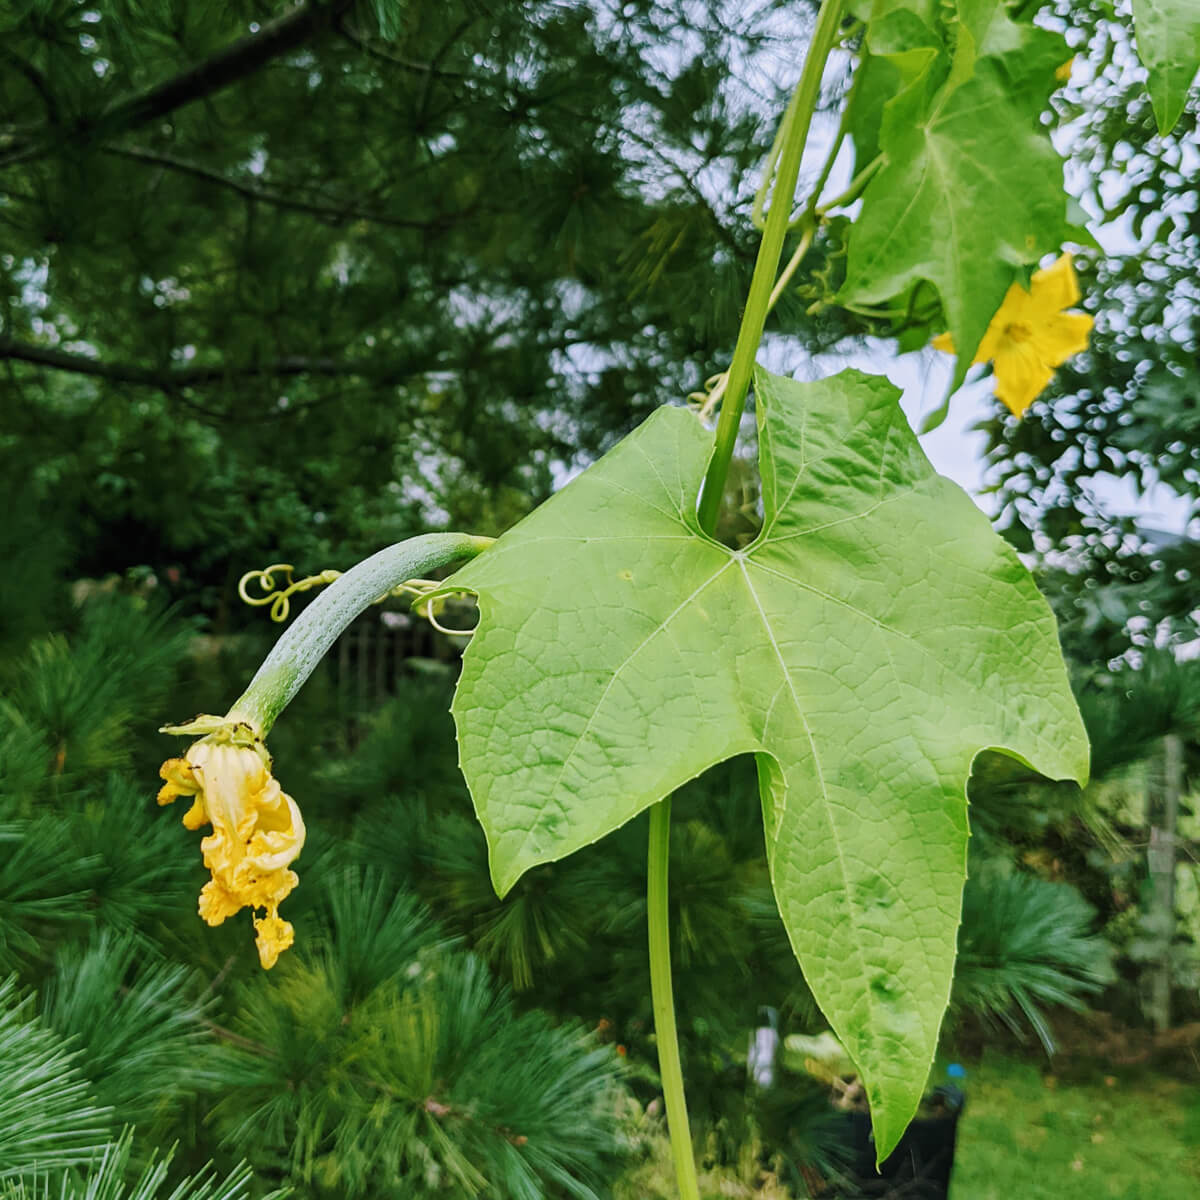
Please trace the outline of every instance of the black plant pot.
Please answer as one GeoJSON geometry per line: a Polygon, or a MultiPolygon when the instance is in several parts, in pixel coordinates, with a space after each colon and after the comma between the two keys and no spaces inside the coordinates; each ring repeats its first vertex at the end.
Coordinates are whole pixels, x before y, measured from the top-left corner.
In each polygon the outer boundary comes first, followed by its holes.
{"type": "Polygon", "coordinates": [[[966,1100],[958,1087],[944,1086],[937,1089],[923,1107],[928,1114],[914,1119],[896,1148],[877,1173],[870,1115],[864,1112],[841,1113],[843,1146],[847,1152],[848,1173],[841,1181],[822,1194],[840,1200],[863,1197],[911,1200],[947,1200],[955,1153],[958,1122],[966,1100]]]}

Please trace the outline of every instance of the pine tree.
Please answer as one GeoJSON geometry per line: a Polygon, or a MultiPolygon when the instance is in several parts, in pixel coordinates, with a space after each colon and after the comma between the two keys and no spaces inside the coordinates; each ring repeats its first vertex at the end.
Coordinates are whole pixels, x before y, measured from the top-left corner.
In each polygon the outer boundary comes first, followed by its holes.
{"type": "MultiPolygon", "coordinates": [[[[807,4],[786,15],[774,4],[564,6],[465,2],[401,8],[392,3],[226,4],[53,3],[15,8],[0,23],[0,183],[12,236],[0,266],[0,290],[10,301],[0,352],[17,405],[2,407],[0,453],[19,442],[34,498],[70,515],[72,560],[83,575],[143,565],[172,570],[178,592],[214,610],[247,566],[287,553],[294,561],[343,564],[371,548],[448,519],[493,533],[548,494],[556,477],[605,449],[668,395],[684,396],[720,367],[733,337],[757,240],[747,214],[782,92],[770,69],[780,39],[804,33],[807,4]]],[[[780,320],[803,321],[801,306],[785,298],[780,320]]]]}
{"type": "MultiPolygon", "coordinates": [[[[407,678],[405,695],[364,720],[342,721],[315,680],[271,743],[310,824],[293,907],[298,943],[269,975],[255,965],[244,920],[209,930],[193,911],[203,875],[196,838],[153,804],[158,718],[220,707],[258,650],[217,639],[222,651],[198,657],[198,631],[252,621],[233,607],[237,575],[282,553],[313,569],[451,518],[483,531],[504,527],[663,399],[693,390],[726,357],[752,256],[750,190],[780,97],[759,70],[804,16],[769,4],[707,6],[317,3],[265,13],[262,5],[45,2],[0,17],[0,186],[9,241],[0,262],[4,309],[0,465],[4,491],[0,589],[0,1179],[0,1200],[79,1196],[97,1200],[232,1200],[282,1186],[298,1196],[588,1197],[656,1185],[655,1073],[644,950],[645,830],[640,821],[569,861],[534,870],[502,901],[489,890],[483,842],[455,762],[445,680],[407,678]],[[204,626],[155,604],[152,586],[188,595],[204,626]],[[113,572],[126,582],[74,588],[64,581],[113,572]]],[[[729,763],[676,797],[672,947],[699,1142],[744,1183],[756,1138],[814,1159],[828,1148],[812,1093],[783,1113],[755,1105],[745,1092],[744,1042],[762,1003],[778,1006],[785,1031],[814,1031],[819,1020],[771,899],[747,763],[729,763]]],[[[979,851],[967,895],[955,1005],[1051,1039],[1051,1008],[1086,1003],[1108,979],[1097,872],[1080,860],[1120,832],[1101,792],[1034,786],[1019,768],[981,759],[970,787],[979,851]],[[1036,877],[1048,847],[1071,884],[1036,877]]],[[[1109,544],[1087,533],[1086,574],[1047,573],[1074,647],[1100,775],[1121,769],[1178,720],[1194,743],[1194,676],[1148,656],[1137,672],[1111,669],[1107,582],[1092,588],[1109,544]]],[[[1089,421],[988,426],[1015,507],[1049,466],[1074,487],[1082,478],[1055,447],[1082,443],[1083,457],[1153,431],[1179,480],[1195,455],[1187,428],[1151,420],[1180,384],[1117,367],[1129,345],[1116,333],[1073,386],[1089,421]],[[1136,429],[1099,399],[1104,371],[1120,374],[1136,429]]],[[[814,349],[867,328],[804,312],[821,295],[785,295],[774,318],[814,349]]],[[[744,503],[722,532],[743,540],[758,521],[753,471],[744,463],[744,503]]],[[[1080,532],[1060,505],[1032,521],[1060,547],[1080,532]]],[[[1101,143],[1115,149],[1125,117],[1092,105],[1101,143]]],[[[816,250],[825,284],[840,270],[836,229],[816,250]]],[[[1135,290],[1150,317],[1163,315],[1174,292],[1135,290]]],[[[1125,296],[1136,262],[1096,277],[1125,296]]],[[[1171,242],[1171,288],[1187,275],[1171,242]]],[[[1168,145],[1154,170],[1171,187],[1168,145]]]]}

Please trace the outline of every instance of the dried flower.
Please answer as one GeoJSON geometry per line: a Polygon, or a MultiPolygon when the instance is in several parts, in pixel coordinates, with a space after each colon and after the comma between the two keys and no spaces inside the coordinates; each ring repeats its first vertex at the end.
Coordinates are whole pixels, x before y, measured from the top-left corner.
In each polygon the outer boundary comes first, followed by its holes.
{"type": "Polygon", "coordinates": [[[273,967],[280,953],[294,943],[293,925],[278,917],[278,906],[297,884],[298,876],[289,868],[304,846],[305,829],[299,809],[271,774],[271,759],[261,738],[252,725],[229,718],[202,717],[185,726],[169,727],[164,731],[208,734],[191,745],[183,758],[168,759],[159,771],[165,782],[158,794],[159,805],[171,804],[179,795],[193,797],[192,807],[184,814],[183,824],[192,831],[211,823],[212,833],[200,842],[205,865],[213,874],[199,896],[199,916],[215,927],[244,907],[264,910],[264,915],[255,917],[256,943],[263,968],[273,967]]]}

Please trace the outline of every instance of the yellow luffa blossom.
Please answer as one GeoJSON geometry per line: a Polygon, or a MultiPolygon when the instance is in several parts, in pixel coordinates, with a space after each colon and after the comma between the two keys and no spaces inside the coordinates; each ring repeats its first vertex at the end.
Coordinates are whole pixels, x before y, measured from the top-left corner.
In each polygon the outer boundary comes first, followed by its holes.
{"type": "MultiPolygon", "coordinates": [[[[1000,308],[993,317],[973,360],[976,364],[993,361],[996,395],[1016,415],[1020,417],[1052,379],[1055,368],[1086,347],[1094,319],[1088,314],[1062,311],[1079,302],[1080,294],[1070,254],[1063,254],[1052,266],[1033,274],[1029,291],[1017,283],[1012,284],[1000,308]]],[[[946,332],[933,340],[933,347],[954,354],[954,342],[946,332]]]]}
{"type": "Polygon", "coordinates": [[[248,724],[203,717],[186,730],[216,726],[216,731],[191,745],[183,758],[168,759],[159,771],[165,782],[157,797],[159,805],[171,804],[180,795],[194,798],[182,822],[191,831],[211,823],[212,833],[200,842],[205,865],[213,874],[199,896],[199,916],[214,927],[246,906],[264,912],[254,917],[257,949],[263,968],[272,968],[282,951],[293,945],[294,927],[278,916],[278,906],[299,882],[290,866],[304,846],[305,828],[298,807],[271,775],[271,760],[258,733],[248,724]]]}

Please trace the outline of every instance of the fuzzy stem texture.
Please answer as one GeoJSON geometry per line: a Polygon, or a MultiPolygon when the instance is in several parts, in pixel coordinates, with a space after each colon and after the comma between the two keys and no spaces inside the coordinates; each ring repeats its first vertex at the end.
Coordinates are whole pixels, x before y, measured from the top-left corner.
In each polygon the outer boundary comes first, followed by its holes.
{"type": "Polygon", "coordinates": [[[276,643],[247,688],[230,711],[230,716],[249,721],[263,738],[343,630],[374,601],[404,581],[425,576],[433,570],[460,559],[473,557],[492,544],[492,539],[456,533],[422,535],[388,547],[354,566],[316,598],[276,643]]]}

